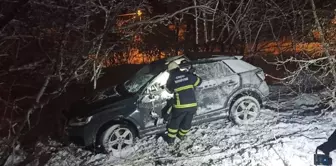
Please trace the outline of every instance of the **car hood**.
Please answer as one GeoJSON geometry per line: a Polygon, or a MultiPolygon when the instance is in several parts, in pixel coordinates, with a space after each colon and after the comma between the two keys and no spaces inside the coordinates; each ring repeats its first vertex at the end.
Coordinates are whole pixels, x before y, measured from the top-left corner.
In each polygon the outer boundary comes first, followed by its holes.
{"type": "Polygon", "coordinates": [[[114,85],[114,87],[98,92],[90,96],[86,97],[83,98],[76,102],[72,104],[69,111],[70,111],[69,115],[68,115],[70,118],[75,117],[87,117],[105,110],[116,111],[122,109],[131,104],[135,104],[129,100],[134,100],[134,95],[130,94],[121,94],[116,91],[116,87],[114,85]]]}

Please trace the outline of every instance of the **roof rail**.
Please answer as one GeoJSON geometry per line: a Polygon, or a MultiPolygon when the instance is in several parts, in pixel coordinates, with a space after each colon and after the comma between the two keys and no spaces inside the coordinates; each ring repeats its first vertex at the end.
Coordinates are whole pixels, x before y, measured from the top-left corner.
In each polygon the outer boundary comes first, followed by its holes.
{"type": "Polygon", "coordinates": [[[185,54],[190,60],[198,60],[205,59],[220,60],[233,59],[237,59],[239,60],[243,58],[243,55],[233,55],[228,53],[218,52],[189,52],[185,54]]]}
{"type": "Polygon", "coordinates": [[[238,59],[239,60],[243,58],[243,56],[241,55],[233,55],[229,56],[221,55],[213,55],[213,56],[209,58],[211,59],[215,59],[213,58],[221,60],[232,59],[238,59]]]}

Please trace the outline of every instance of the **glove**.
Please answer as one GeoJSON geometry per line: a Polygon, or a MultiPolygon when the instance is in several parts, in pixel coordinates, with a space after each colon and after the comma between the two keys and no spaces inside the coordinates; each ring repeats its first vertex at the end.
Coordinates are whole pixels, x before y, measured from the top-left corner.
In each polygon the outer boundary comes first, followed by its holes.
{"type": "Polygon", "coordinates": [[[158,119],[159,117],[159,116],[156,112],[152,111],[151,110],[150,114],[153,119],[158,119]]]}
{"type": "Polygon", "coordinates": [[[166,111],[168,112],[164,113],[163,118],[166,123],[168,121],[171,114],[170,114],[172,107],[171,107],[166,111]]]}

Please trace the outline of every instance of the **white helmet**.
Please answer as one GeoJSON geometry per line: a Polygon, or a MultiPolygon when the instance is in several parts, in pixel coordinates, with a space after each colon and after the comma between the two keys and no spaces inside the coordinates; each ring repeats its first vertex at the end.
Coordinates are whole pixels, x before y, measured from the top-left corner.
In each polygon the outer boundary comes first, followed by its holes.
{"type": "Polygon", "coordinates": [[[175,62],[174,61],[168,64],[168,71],[170,71],[179,67],[179,65],[175,62]]]}

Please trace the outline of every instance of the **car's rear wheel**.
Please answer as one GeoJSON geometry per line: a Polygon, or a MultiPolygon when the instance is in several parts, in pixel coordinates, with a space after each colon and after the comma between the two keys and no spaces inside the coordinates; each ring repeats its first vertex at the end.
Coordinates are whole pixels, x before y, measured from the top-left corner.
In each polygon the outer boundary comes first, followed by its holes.
{"type": "Polygon", "coordinates": [[[260,113],[260,104],[257,99],[251,96],[243,96],[235,100],[230,109],[230,117],[236,124],[241,125],[249,124],[256,120],[260,113]]]}
{"type": "Polygon", "coordinates": [[[105,130],[102,134],[100,138],[100,142],[99,142],[101,146],[103,151],[106,153],[111,153],[115,156],[119,156],[122,157],[126,155],[127,156],[130,151],[128,150],[132,148],[133,148],[133,143],[134,145],[136,135],[135,131],[132,126],[121,124],[115,124],[105,130]]]}

